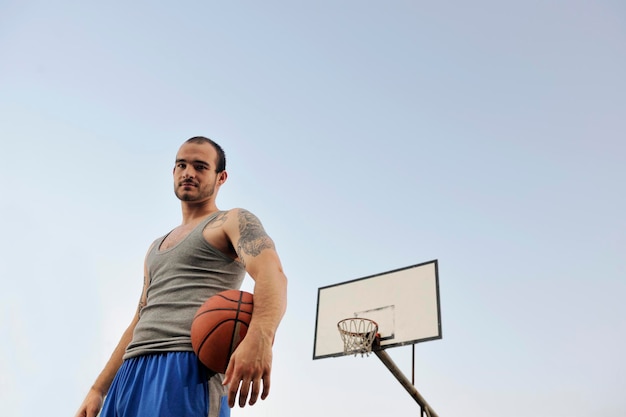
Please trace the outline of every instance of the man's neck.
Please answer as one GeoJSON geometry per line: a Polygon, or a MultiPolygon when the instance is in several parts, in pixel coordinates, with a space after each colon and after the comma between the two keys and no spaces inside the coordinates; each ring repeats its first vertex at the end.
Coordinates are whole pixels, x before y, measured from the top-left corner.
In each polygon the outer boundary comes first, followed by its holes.
{"type": "Polygon", "coordinates": [[[216,205],[214,201],[210,201],[201,203],[188,202],[182,201],[181,203],[182,215],[182,225],[186,225],[191,224],[219,210],[216,205]]]}

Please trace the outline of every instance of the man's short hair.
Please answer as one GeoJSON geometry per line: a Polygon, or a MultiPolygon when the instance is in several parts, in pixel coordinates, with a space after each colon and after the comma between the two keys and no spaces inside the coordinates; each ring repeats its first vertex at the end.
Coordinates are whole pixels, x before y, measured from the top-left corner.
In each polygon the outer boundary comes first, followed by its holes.
{"type": "Polygon", "coordinates": [[[226,168],[226,158],[225,153],[222,147],[214,141],[206,137],[202,136],[196,136],[187,140],[185,143],[209,144],[214,147],[218,155],[216,170],[217,173],[224,171],[226,168]]]}

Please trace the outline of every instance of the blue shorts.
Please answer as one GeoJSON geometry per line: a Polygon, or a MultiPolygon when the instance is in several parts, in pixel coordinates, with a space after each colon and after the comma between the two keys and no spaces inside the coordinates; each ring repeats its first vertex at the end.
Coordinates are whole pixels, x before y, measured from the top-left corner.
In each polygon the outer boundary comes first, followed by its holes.
{"type": "Polygon", "coordinates": [[[210,378],[212,374],[201,364],[194,352],[172,352],[168,353],[141,356],[125,360],[115,376],[103,406],[100,417],[230,417],[230,410],[225,393],[221,385],[221,378],[218,374],[210,378]]]}

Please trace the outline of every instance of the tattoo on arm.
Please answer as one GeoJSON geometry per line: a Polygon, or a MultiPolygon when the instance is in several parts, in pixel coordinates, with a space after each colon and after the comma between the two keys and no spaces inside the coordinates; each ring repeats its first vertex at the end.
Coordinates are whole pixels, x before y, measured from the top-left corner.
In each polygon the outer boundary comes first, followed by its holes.
{"type": "Polygon", "coordinates": [[[242,262],[244,262],[242,254],[254,257],[258,256],[264,249],[274,249],[274,244],[271,238],[266,233],[261,223],[257,217],[248,211],[241,209],[238,215],[240,236],[237,251],[242,262]]]}
{"type": "Polygon", "coordinates": [[[142,297],[139,302],[138,306],[137,313],[140,314],[142,310],[146,305],[147,304],[143,297],[142,297]]]}

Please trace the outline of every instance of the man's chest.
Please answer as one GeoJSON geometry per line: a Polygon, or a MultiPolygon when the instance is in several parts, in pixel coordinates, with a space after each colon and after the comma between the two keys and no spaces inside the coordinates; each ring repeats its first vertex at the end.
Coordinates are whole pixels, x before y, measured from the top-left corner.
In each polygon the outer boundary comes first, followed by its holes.
{"type": "MultiPolygon", "coordinates": [[[[209,223],[203,229],[196,232],[201,234],[205,241],[218,250],[228,256],[234,259],[238,258],[235,250],[223,228],[217,225],[213,225],[209,223]]],[[[181,225],[174,229],[165,237],[160,246],[159,251],[165,251],[176,246],[188,237],[199,225],[181,225]]]]}

